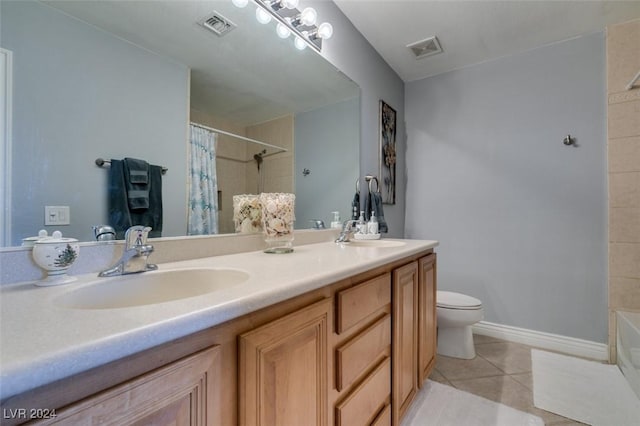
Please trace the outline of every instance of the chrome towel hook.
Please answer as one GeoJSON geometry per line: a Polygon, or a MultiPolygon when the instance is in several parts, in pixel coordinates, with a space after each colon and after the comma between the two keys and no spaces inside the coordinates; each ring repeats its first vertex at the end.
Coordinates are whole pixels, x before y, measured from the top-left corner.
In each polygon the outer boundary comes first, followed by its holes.
{"type": "Polygon", "coordinates": [[[575,142],[574,137],[573,139],[569,133],[563,140],[564,145],[569,146],[574,145],[575,142]]]}

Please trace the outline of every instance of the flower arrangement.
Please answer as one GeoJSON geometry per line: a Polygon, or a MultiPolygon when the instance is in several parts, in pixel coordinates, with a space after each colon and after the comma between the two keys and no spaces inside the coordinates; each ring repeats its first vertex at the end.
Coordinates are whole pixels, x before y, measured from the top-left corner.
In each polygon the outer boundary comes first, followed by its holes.
{"type": "Polygon", "coordinates": [[[233,209],[234,207],[233,219],[235,227],[235,231],[239,233],[257,233],[262,232],[262,209],[259,197],[258,195],[246,194],[233,196],[233,209]]]}

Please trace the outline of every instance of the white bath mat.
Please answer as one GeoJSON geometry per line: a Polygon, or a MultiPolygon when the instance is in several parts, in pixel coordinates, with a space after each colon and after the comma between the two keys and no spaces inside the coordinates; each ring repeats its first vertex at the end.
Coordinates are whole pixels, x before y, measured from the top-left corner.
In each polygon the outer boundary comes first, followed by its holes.
{"type": "Polygon", "coordinates": [[[545,425],[541,418],[463,391],[458,390],[452,387],[429,380],[425,384],[424,388],[418,393],[411,408],[407,413],[402,422],[402,426],[536,426],[545,425]]]}
{"type": "Polygon", "coordinates": [[[596,426],[640,426],[640,402],[617,366],[600,363],[534,349],[532,353],[532,362],[534,405],[539,408],[585,423],[596,426]]]}

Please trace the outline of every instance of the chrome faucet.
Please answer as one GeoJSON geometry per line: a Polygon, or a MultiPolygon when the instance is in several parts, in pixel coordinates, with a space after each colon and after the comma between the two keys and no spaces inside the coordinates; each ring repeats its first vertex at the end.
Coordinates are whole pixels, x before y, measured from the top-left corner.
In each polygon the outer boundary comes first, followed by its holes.
{"type": "Polygon", "coordinates": [[[158,269],[157,265],[147,263],[148,257],[154,250],[153,246],[147,243],[147,239],[151,228],[138,225],[129,228],[125,234],[125,248],[121,257],[115,265],[99,273],[98,277],[106,277],[144,272],[158,269]]]}
{"type": "Polygon", "coordinates": [[[343,222],[342,230],[338,237],[335,241],[336,243],[349,242],[350,240],[348,236],[354,232],[354,228],[357,221],[355,220],[350,219],[343,222]]]}

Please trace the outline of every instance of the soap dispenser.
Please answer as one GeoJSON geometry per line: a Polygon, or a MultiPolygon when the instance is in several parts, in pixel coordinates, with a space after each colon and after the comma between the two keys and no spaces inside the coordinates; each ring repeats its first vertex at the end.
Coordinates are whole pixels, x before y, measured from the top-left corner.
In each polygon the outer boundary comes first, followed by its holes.
{"type": "Polygon", "coordinates": [[[360,215],[356,225],[357,233],[360,234],[367,234],[367,223],[364,218],[364,211],[360,211],[360,215]]]}
{"type": "Polygon", "coordinates": [[[342,224],[340,220],[340,215],[339,211],[333,211],[332,213],[334,217],[332,222],[331,223],[331,228],[335,228],[340,229],[342,228],[342,224]]]}
{"type": "Polygon", "coordinates": [[[371,217],[367,225],[369,234],[379,234],[378,229],[379,227],[377,219],[373,210],[371,213],[371,217]]]}

